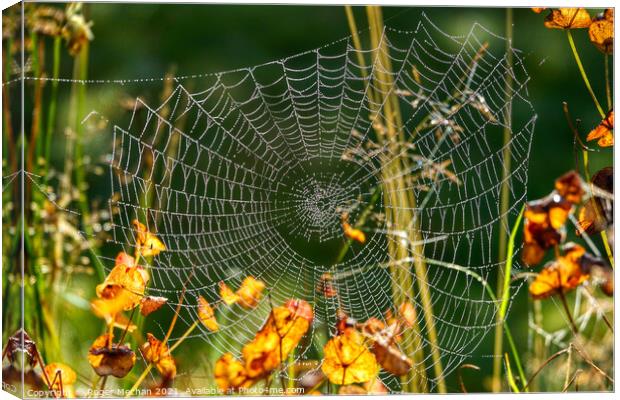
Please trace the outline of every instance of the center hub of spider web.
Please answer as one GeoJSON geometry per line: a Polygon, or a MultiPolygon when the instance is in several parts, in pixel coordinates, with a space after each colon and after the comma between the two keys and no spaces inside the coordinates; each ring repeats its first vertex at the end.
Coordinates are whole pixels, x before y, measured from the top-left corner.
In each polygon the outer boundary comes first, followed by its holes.
{"type": "Polygon", "coordinates": [[[297,252],[312,259],[333,259],[341,247],[344,241],[341,219],[343,213],[350,213],[354,219],[368,203],[375,186],[379,184],[372,173],[365,167],[353,162],[330,159],[313,159],[299,162],[285,173],[280,183],[283,189],[279,191],[274,207],[286,214],[278,228],[283,237],[290,241],[297,252]]]}

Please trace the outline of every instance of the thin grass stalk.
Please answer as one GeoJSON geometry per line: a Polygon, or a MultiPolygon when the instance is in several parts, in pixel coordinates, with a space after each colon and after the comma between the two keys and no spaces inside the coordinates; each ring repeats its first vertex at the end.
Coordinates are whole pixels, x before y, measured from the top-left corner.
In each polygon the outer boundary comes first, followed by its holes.
{"type": "MultiPolygon", "coordinates": [[[[38,157],[40,155],[41,145],[39,138],[42,126],[41,122],[42,106],[42,93],[43,85],[41,79],[34,79],[34,85],[33,108],[32,115],[30,139],[29,138],[30,145],[26,162],[26,167],[28,171],[34,172],[37,167],[38,157]]],[[[42,61],[44,58],[42,52],[42,42],[40,42],[37,34],[33,31],[30,38],[31,44],[31,54],[32,70],[35,78],[40,78],[42,74],[42,61]]]]}
{"type": "MultiPolygon", "coordinates": [[[[540,335],[535,332],[533,349],[534,349],[532,356],[533,356],[533,362],[532,368],[538,368],[546,358],[547,347],[545,345],[544,338],[540,335]]],[[[537,301],[533,303],[534,322],[536,326],[541,327],[543,326],[542,302],[537,301]]],[[[544,387],[540,387],[536,381],[530,387],[532,391],[536,392],[539,391],[544,391],[544,387]]]]}
{"type": "MultiPolygon", "coordinates": [[[[49,167],[52,143],[52,139],[55,127],[58,95],[59,77],[62,38],[59,36],[54,37],[53,52],[52,71],[51,92],[49,106],[47,116],[47,122],[45,136],[45,142],[43,152],[44,153],[45,165],[46,170],[49,170],[49,167]]],[[[49,175],[44,172],[44,179],[46,183],[49,175]]]]}
{"type": "MultiPolygon", "coordinates": [[[[393,78],[390,73],[392,69],[387,46],[380,36],[384,29],[381,7],[368,6],[367,13],[371,28],[371,39],[376,55],[376,59],[381,66],[377,71],[376,83],[382,96],[383,112],[387,130],[386,140],[394,143],[398,140],[404,141],[404,132],[400,129],[403,125],[398,99],[393,94],[393,78]]],[[[421,243],[417,223],[409,230],[410,222],[417,220],[413,212],[416,206],[415,197],[407,188],[404,171],[408,170],[407,160],[402,157],[397,157],[388,164],[384,174],[388,196],[386,196],[387,210],[401,210],[398,215],[386,214],[394,229],[406,232],[408,243],[415,243],[421,243]]],[[[427,271],[425,262],[418,257],[413,263],[425,322],[438,392],[444,393],[446,389],[433,312],[430,292],[426,283],[427,271]]],[[[413,279],[409,270],[394,271],[397,275],[393,289],[396,289],[395,298],[399,304],[405,301],[410,301],[415,298],[413,279]]],[[[428,391],[425,364],[418,361],[416,370],[411,372],[407,378],[412,383],[417,381],[417,391],[428,391]]],[[[396,259],[407,258],[410,253],[409,244],[403,244],[396,236],[387,250],[396,259]]],[[[417,346],[405,346],[417,356],[424,360],[423,348],[418,345],[421,339],[419,326],[417,322],[411,332],[412,337],[409,343],[417,346]]],[[[423,252],[422,244],[414,246],[413,252],[419,254],[423,252]]],[[[394,148],[394,154],[401,154],[400,148],[394,148]]],[[[379,137],[385,133],[377,131],[379,137]]]]}
{"type": "MultiPolygon", "coordinates": [[[[402,392],[426,392],[426,370],[423,351],[422,336],[418,321],[415,321],[411,328],[403,333],[402,351],[413,360],[414,366],[410,372],[401,379],[402,392]]],[[[400,175],[398,172],[399,168],[398,159],[388,161],[382,160],[383,167],[382,172],[384,184],[383,186],[386,220],[393,230],[398,229],[400,225],[398,219],[401,215],[395,215],[394,210],[400,208],[406,213],[407,205],[403,208],[399,201],[398,194],[403,192],[398,190],[400,181],[391,177],[400,175]]],[[[386,82],[386,77],[379,66],[376,73],[375,84],[377,88],[376,104],[384,104],[383,115],[386,124],[381,123],[381,109],[374,110],[375,105],[370,102],[371,114],[375,115],[375,128],[377,141],[381,144],[395,137],[394,125],[390,119],[391,112],[390,104],[385,101],[384,97],[388,90],[382,82],[386,82]],[[382,126],[386,127],[385,132],[382,126]]],[[[409,268],[402,269],[390,266],[390,271],[392,287],[392,301],[396,307],[406,301],[412,301],[415,297],[413,282],[409,268]]],[[[370,28],[370,39],[374,54],[375,63],[380,64],[381,52],[380,44],[383,27],[378,22],[376,16],[378,6],[367,6],[366,10],[370,28]]],[[[388,253],[392,259],[406,259],[409,255],[407,246],[403,244],[400,237],[393,234],[394,238],[388,239],[388,253]]]]}
{"type": "Polygon", "coordinates": [[[587,75],[584,68],[580,57],[575,45],[573,37],[570,29],[565,29],[569,43],[571,49],[579,70],[587,90],[591,97],[601,117],[601,118],[605,118],[605,113],[600,104],[592,88],[587,75]]]}
{"type": "MultiPolygon", "coordinates": [[[[506,271],[507,267],[502,265],[506,260],[507,239],[508,215],[510,204],[510,189],[508,181],[511,169],[511,150],[510,146],[512,119],[512,100],[513,82],[512,75],[509,73],[505,82],[505,98],[506,110],[503,133],[503,165],[502,182],[500,198],[500,212],[498,260],[497,293],[507,293],[507,288],[506,277],[510,277],[509,273],[506,271]]],[[[494,350],[492,386],[492,391],[496,393],[501,391],[501,375],[503,347],[503,317],[497,312],[496,319],[494,342],[494,350]]],[[[513,36],[513,12],[512,8],[506,8],[505,28],[506,34],[506,58],[507,68],[511,71],[513,64],[512,44],[513,36]]]]}
{"type": "MultiPolygon", "coordinates": [[[[419,382],[425,383],[425,369],[423,365],[423,354],[421,358],[416,350],[422,348],[421,337],[419,327],[416,322],[410,331],[405,332],[406,337],[404,341],[405,345],[403,351],[412,358],[416,367],[417,374],[413,373],[406,377],[402,381],[402,390],[405,392],[419,392],[419,382]],[[418,367],[422,364],[422,368],[418,367]]],[[[375,120],[380,122],[380,116],[376,108],[376,104],[382,104],[380,93],[377,94],[377,99],[374,98],[371,82],[367,79],[367,75],[365,69],[365,63],[354,17],[351,8],[347,5],[346,9],[350,29],[352,34],[353,43],[357,51],[358,61],[361,67],[361,75],[365,78],[367,94],[369,100],[370,116],[371,120],[375,120]]],[[[374,49],[377,49],[380,38],[375,22],[373,7],[367,7],[369,25],[374,28],[371,32],[371,44],[374,49]]],[[[404,281],[396,278],[402,274],[393,267],[390,267],[390,274],[395,278],[391,279],[393,283],[400,282],[406,287],[413,289],[411,282],[407,283],[407,278],[411,279],[409,273],[404,274],[404,281]]],[[[396,306],[407,298],[400,295],[401,287],[395,284],[392,290],[393,302],[396,306]]],[[[398,251],[392,245],[392,241],[388,241],[388,253],[393,254],[398,251]]],[[[391,209],[386,207],[386,214],[388,221],[392,220],[391,209]]],[[[383,141],[382,133],[377,129],[377,139],[380,143],[383,141]]],[[[387,201],[388,193],[392,196],[394,192],[391,188],[385,195],[387,201]]],[[[385,173],[390,176],[389,168],[384,168],[385,173]]],[[[342,255],[345,253],[349,246],[344,246],[342,255]]],[[[384,191],[390,187],[388,183],[383,189],[384,191]]]]}
{"type": "MultiPolygon", "coordinates": [[[[89,42],[85,42],[81,50],[76,59],[77,66],[76,70],[78,83],[76,82],[75,94],[76,94],[74,122],[75,142],[74,160],[75,174],[75,185],[78,190],[78,200],[81,216],[83,229],[86,235],[86,240],[90,240],[94,234],[92,227],[90,215],[90,207],[88,203],[88,194],[86,188],[86,175],[84,163],[84,152],[83,148],[84,140],[84,132],[81,119],[85,113],[86,92],[87,86],[86,82],[88,75],[89,42]]],[[[105,277],[105,272],[102,265],[99,262],[99,254],[98,249],[89,244],[88,246],[91,262],[97,274],[97,278],[102,281],[105,277]]]]}
{"type": "MultiPolygon", "coordinates": [[[[430,291],[426,283],[427,270],[426,265],[422,259],[415,259],[414,267],[421,299],[430,348],[437,388],[438,393],[445,393],[446,389],[441,358],[435,324],[430,291]]],[[[399,177],[399,186],[400,202],[405,209],[414,210],[416,206],[416,199],[411,190],[407,190],[407,184],[402,171],[410,171],[409,160],[404,157],[398,157],[401,164],[397,172],[399,177]]],[[[386,76],[390,93],[388,99],[391,111],[390,115],[400,141],[405,142],[404,131],[398,128],[404,126],[397,97],[393,93],[393,80],[389,72],[386,76]]],[[[416,254],[422,254],[424,250],[422,245],[423,239],[419,233],[418,218],[414,215],[405,215],[402,219],[403,226],[410,226],[409,221],[416,221],[411,228],[406,230],[409,237],[409,243],[417,243],[412,251],[416,254]]],[[[388,55],[388,50],[385,40],[382,44],[383,57],[381,61],[386,67],[386,71],[392,71],[391,61],[388,55]]],[[[377,21],[376,27],[384,28],[380,7],[375,14],[377,21]]],[[[400,155],[400,149],[396,149],[400,155]]]]}
{"type": "Polygon", "coordinates": [[[607,109],[611,109],[613,104],[611,87],[610,76],[609,59],[609,55],[605,53],[604,57],[605,73],[605,87],[606,91],[607,109]]]}

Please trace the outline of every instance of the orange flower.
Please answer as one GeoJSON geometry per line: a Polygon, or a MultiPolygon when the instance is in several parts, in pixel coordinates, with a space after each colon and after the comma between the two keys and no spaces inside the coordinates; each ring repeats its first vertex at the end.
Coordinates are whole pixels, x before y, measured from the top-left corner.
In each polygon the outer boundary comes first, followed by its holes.
{"type": "Polygon", "coordinates": [[[198,315],[201,322],[208,329],[213,332],[219,331],[219,327],[213,309],[207,301],[201,296],[198,299],[198,315]]]}
{"type": "Polygon", "coordinates": [[[563,197],[567,201],[573,204],[578,204],[581,202],[582,198],[585,193],[582,181],[580,177],[576,171],[571,171],[558,178],[555,182],[555,188],[559,195],[563,197]]]}
{"type": "Polygon", "coordinates": [[[346,238],[364,244],[366,241],[366,237],[364,233],[360,230],[352,227],[348,222],[348,214],[344,213],[341,218],[343,231],[346,238]]]}
{"type": "Polygon", "coordinates": [[[149,277],[145,270],[141,267],[136,265],[128,265],[124,262],[133,262],[133,258],[121,252],[117,257],[115,266],[110,272],[102,284],[96,286],[96,293],[99,299],[93,300],[91,304],[94,312],[97,316],[106,319],[106,323],[112,323],[115,319],[116,315],[121,312],[131,310],[141,303],[149,277]]]}
{"type": "Polygon", "coordinates": [[[118,378],[126,376],[135,364],[136,359],[136,355],[128,346],[113,344],[113,337],[109,334],[104,334],[96,339],[93,343],[89,351],[88,360],[90,364],[99,376],[107,376],[112,375],[118,378]]]}
{"type": "Polygon", "coordinates": [[[565,254],[556,260],[547,264],[530,285],[529,290],[530,295],[535,299],[543,299],[551,296],[557,293],[564,293],[574,289],[588,279],[589,275],[582,270],[580,263],[581,259],[585,253],[585,249],[578,245],[572,244],[567,246],[565,254]]]}
{"type": "Polygon", "coordinates": [[[375,378],[379,369],[375,356],[370,352],[364,343],[363,337],[359,332],[352,328],[348,328],[340,335],[336,336],[328,341],[324,348],[324,353],[325,357],[322,366],[322,370],[328,378],[330,382],[340,385],[349,385],[355,383],[362,383],[367,382],[375,378]]]}
{"type": "Polygon", "coordinates": [[[534,7],[532,8],[531,8],[533,12],[538,13],[536,14],[540,14],[543,11],[547,9],[546,7],[540,7],[536,8],[534,7]]]}
{"type": "Polygon", "coordinates": [[[223,391],[236,390],[243,387],[249,387],[255,382],[250,379],[248,379],[244,364],[234,358],[231,353],[225,353],[216,361],[214,374],[216,383],[219,389],[223,391]]]}
{"type": "Polygon", "coordinates": [[[239,304],[244,308],[249,309],[253,308],[257,306],[262,296],[262,293],[265,287],[265,285],[262,281],[258,280],[251,276],[247,276],[244,280],[239,288],[236,293],[239,297],[239,304]]]}
{"type": "Polygon", "coordinates": [[[257,333],[254,339],[249,343],[245,345],[242,352],[245,363],[245,370],[249,378],[258,379],[267,376],[281,364],[281,361],[289,354],[284,352],[281,338],[275,330],[271,329],[263,329],[257,333]]]}
{"type": "Polygon", "coordinates": [[[50,389],[61,395],[61,397],[70,398],[76,397],[75,392],[74,385],[77,379],[77,376],[74,370],[67,365],[62,363],[51,363],[45,366],[45,372],[49,378],[51,386],[50,389]]]}
{"type": "Polygon", "coordinates": [[[168,349],[168,346],[154,337],[151,333],[147,333],[147,342],[142,346],[141,350],[145,360],[151,363],[153,363],[164,379],[173,379],[176,375],[176,364],[168,349]]]}
{"type": "Polygon", "coordinates": [[[614,28],[614,8],[607,8],[602,17],[595,19],[589,28],[589,37],[591,42],[601,51],[606,54],[613,54],[614,28]]]}
{"type": "Polygon", "coordinates": [[[528,203],[524,213],[525,221],[523,233],[524,233],[524,247],[522,253],[522,259],[524,263],[530,266],[538,264],[543,258],[545,254],[545,250],[558,244],[562,241],[565,235],[565,230],[564,225],[572,208],[572,204],[560,196],[557,192],[554,192],[546,198],[528,203]]]}
{"type": "MultiPolygon", "coordinates": [[[[613,202],[602,198],[598,195],[594,194],[580,209],[578,215],[578,219],[579,225],[583,231],[590,235],[601,232],[609,227],[613,222],[613,202]]],[[[606,167],[596,172],[592,177],[591,182],[593,188],[609,194],[613,194],[613,167],[606,167]]],[[[580,235],[580,230],[577,228],[577,234],[580,235]]]]}
{"type": "Polygon", "coordinates": [[[296,347],[308,330],[313,317],[313,312],[310,304],[302,300],[288,300],[283,307],[275,307],[264,325],[251,342],[244,346],[242,353],[244,358],[247,375],[251,378],[258,378],[266,376],[279,366],[288,356],[291,351],[296,347]]]}
{"type": "Polygon", "coordinates": [[[231,305],[237,303],[240,299],[240,297],[235,293],[232,290],[227,284],[222,281],[219,282],[220,292],[220,298],[221,296],[223,302],[227,305],[231,305]]]}
{"type": "Polygon", "coordinates": [[[612,109],[597,127],[590,131],[586,139],[588,141],[592,141],[598,139],[598,145],[602,147],[610,147],[614,145],[614,137],[612,132],[614,125],[614,113],[612,109]]]}
{"type": "Polygon", "coordinates": [[[544,25],[548,28],[555,29],[571,29],[588,28],[592,22],[590,15],[584,8],[561,8],[557,9],[553,9],[549,15],[545,19],[544,25]]]}
{"type": "Polygon", "coordinates": [[[257,306],[262,296],[265,285],[262,281],[258,280],[251,276],[247,276],[244,280],[238,290],[235,292],[227,285],[223,282],[219,282],[220,290],[220,295],[224,304],[231,305],[237,303],[243,308],[250,309],[257,306]]]}
{"type": "Polygon", "coordinates": [[[417,313],[412,303],[408,301],[401,303],[399,309],[399,313],[404,321],[406,326],[411,327],[416,323],[417,319],[417,313]]]}
{"type": "Polygon", "coordinates": [[[145,257],[158,255],[161,251],[166,251],[166,246],[153,234],[147,229],[145,225],[141,223],[136,219],[132,221],[136,235],[136,244],[140,251],[140,254],[145,257]]]}

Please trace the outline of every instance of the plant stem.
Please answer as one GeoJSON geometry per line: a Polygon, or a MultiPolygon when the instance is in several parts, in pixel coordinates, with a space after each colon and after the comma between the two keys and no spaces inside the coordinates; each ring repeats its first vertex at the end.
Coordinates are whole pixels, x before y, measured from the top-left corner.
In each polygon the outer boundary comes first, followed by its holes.
{"type": "MultiPolygon", "coordinates": [[[[44,149],[44,155],[46,162],[46,169],[49,169],[51,150],[51,146],[55,125],[59,82],[58,81],[60,65],[60,59],[62,39],[59,35],[54,38],[53,57],[51,92],[50,102],[48,110],[47,121],[45,144],[44,149]]],[[[44,180],[47,182],[48,175],[44,173],[44,180]]]]}
{"type": "Polygon", "coordinates": [[[579,332],[574,320],[563,291],[559,290],[559,296],[565,312],[569,320],[570,326],[573,333],[575,337],[577,337],[579,332]]]}
{"type": "Polygon", "coordinates": [[[133,393],[145,379],[150,371],[153,367],[153,363],[149,363],[143,372],[125,396],[125,398],[126,398],[130,397],[133,393]]]}
{"type": "Polygon", "coordinates": [[[514,246],[516,235],[524,213],[525,205],[523,205],[511,232],[510,238],[508,244],[506,256],[506,265],[503,284],[502,299],[499,311],[500,320],[504,322],[508,306],[510,290],[511,270],[512,270],[514,246]]]}
{"type": "Polygon", "coordinates": [[[507,353],[505,353],[504,356],[505,364],[506,366],[507,378],[510,386],[515,393],[519,393],[520,391],[517,386],[513,376],[512,371],[510,364],[509,358],[507,353]]]}
{"type": "Polygon", "coordinates": [[[183,334],[175,343],[174,345],[169,348],[169,352],[171,353],[185,340],[198,325],[200,321],[196,320],[183,334]]]}
{"type": "MultiPolygon", "coordinates": [[[[152,368],[153,368],[154,364],[152,362],[147,365],[147,367],[136,381],[125,397],[130,397],[131,395],[139,386],[144,380],[152,368]]],[[[171,354],[189,335],[194,329],[198,326],[199,320],[196,320],[175,343],[175,344],[168,349],[168,353],[171,354]]]]}
{"type": "Polygon", "coordinates": [[[571,31],[570,29],[565,29],[566,33],[574,57],[583,80],[586,87],[599,113],[601,118],[605,118],[605,113],[602,108],[592,88],[582,63],[574,42],[571,31]]]}
{"type": "MultiPolygon", "coordinates": [[[[510,149],[512,114],[512,99],[513,83],[512,74],[508,74],[505,84],[505,97],[506,107],[503,134],[503,165],[502,182],[500,198],[500,213],[501,217],[499,229],[499,238],[498,263],[499,267],[497,279],[497,292],[507,294],[510,276],[507,265],[501,266],[506,259],[507,235],[505,231],[509,225],[508,216],[510,197],[510,190],[508,179],[510,175],[511,165],[511,147],[510,149]]],[[[500,311],[496,316],[494,344],[493,376],[492,383],[492,391],[498,393],[501,389],[501,368],[502,364],[501,355],[503,352],[503,318],[500,311]]],[[[506,8],[506,23],[505,27],[507,42],[506,40],[507,68],[512,68],[513,64],[512,42],[513,38],[513,12],[512,8],[506,8]]],[[[511,253],[507,256],[512,257],[511,253]]]]}
{"type": "Polygon", "coordinates": [[[606,90],[607,108],[611,110],[613,104],[612,97],[610,80],[609,61],[609,55],[605,53],[604,57],[605,73],[605,86],[606,90]]]}

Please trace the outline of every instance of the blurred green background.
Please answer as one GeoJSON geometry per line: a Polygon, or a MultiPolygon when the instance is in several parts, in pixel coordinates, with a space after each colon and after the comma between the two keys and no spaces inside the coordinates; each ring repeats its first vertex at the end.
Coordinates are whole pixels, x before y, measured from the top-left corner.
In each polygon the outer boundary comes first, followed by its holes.
{"type": "MultiPolygon", "coordinates": [[[[88,4],[85,13],[94,23],[92,30],[95,37],[90,47],[88,79],[124,79],[161,77],[172,70],[177,75],[192,75],[233,69],[262,63],[315,48],[349,35],[344,8],[340,6],[276,6],[103,4],[88,4]]],[[[526,8],[514,10],[514,46],[524,53],[531,80],[529,86],[530,98],[538,115],[530,156],[528,198],[533,199],[544,196],[552,190],[554,179],[574,167],[572,132],[568,129],[562,109],[562,101],[568,102],[573,117],[582,120],[581,131],[584,135],[601,120],[581,80],[564,32],[543,27],[544,14],[538,15],[526,8]]],[[[450,34],[465,35],[475,21],[501,36],[505,30],[505,8],[417,8],[383,7],[386,26],[408,30],[414,30],[423,12],[440,28],[450,34]]],[[[161,85],[137,86],[90,85],[88,89],[89,109],[94,108],[110,119],[118,110],[118,98],[138,95],[155,99],[161,91],[161,85]],[[108,109],[100,109],[99,104],[107,105],[108,109]]],[[[604,56],[588,41],[587,30],[574,31],[575,40],[593,87],[599,98],[604,101],[604,56]]],[[[481,344],[471,362],[481,367],[481,372],[466,372],[466,385],[469,391],[488,390],[488,378],[491,374],[492,335],[481,344]]],[[[527,348],[528,299],[526,291],[522,290],[511,310],[510,320],[514,335],[521,348],[527,348]]],[[[86,132],[85,153],[97,160],[112,150],[110,136],[86,132]]],[[[591,173],[611,164],[613,158],[611,149],[591,154],[591,173]]],[[[90,190],[92,197],[107,201],[109,179],[105,174],[99,182],[93,180],[90,190]]],[[[89,341],[99,333],[100,326],[81,326],[80,334],[89,341]]],[[[70,77],[72,73],[71,59],[67,57],[62,60],[60,77],[70,77]]],[[[361,8],[354,8],[359,28],[366,28],[365,11],[361,8]]],[[[62,163],[62,151],[52,151],[52,163],[62,163]]],[[[450,391],[460,391],[454,374],[449,380],[450,391]]],[[[76,317],[93,319],[88,313],[77,312],[76,317]]],[[[191,83],[193,89],[200,90],[200,80],[191,83]]],[[[549,320],[554,319],[552,303],[549,320]]],[[[557,324],[563,321],[558,311],[557,324]]],[[[60,106],[66,110],[68,101],[60,106]]],[[[592,16],[601,10],[591,10],[592,16]]]]}

